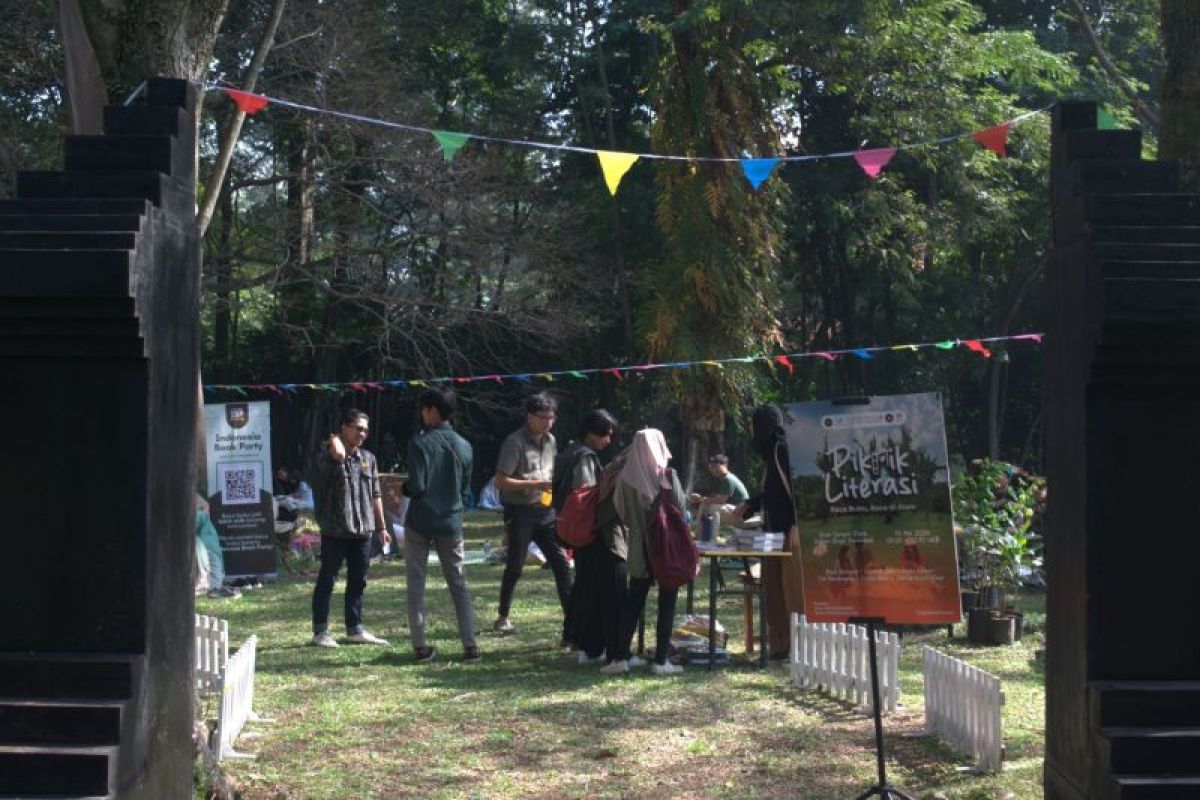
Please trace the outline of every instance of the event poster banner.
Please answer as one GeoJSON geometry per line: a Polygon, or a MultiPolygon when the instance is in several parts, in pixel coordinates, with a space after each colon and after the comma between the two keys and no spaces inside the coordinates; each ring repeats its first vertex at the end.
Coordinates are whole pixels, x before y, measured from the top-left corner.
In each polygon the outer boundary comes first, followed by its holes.
{"type": "Polygon", "coordinates": [[[227,578],[273,576],[277,573],[274,539],[274,508],[271,490],[270,403],[263,401],[205,405],[205,425],[209,513],[219,535],[227,578]]]}
{"type": "Polygon", "coordinates": [[[926,393],[799,403],[786,406],[785,423],[800,538],[806,615],[812,622],[842,622],[852,618],[875,617],[895,624],[946,624],[961,621],[956,544],[953,533],[948,461],[940,393],[926,393]]]}

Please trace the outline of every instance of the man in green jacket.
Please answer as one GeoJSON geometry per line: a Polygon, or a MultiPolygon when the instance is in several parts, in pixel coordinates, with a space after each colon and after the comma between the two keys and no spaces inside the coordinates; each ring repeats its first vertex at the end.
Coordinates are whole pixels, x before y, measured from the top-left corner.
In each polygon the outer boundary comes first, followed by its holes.
{"type": "Polygon", "coordinates": [[[409,475],[403,491],[411,499],[405,521],[405,555],[407,586],[407,612],[417,662],[429,662],[436,656],[436,649],[426,643],[425,583],[429,551],[435,549],[455,607],[464,662],[477,662],[480,657],[476,643],[472,599],[466,582],[464,569],[463,514],[472,468],[473,453],[471,445],[449,426],[457,405],[455,393],[448,388],[431,387],[424,390],[418,400],[423,429],[407,446],[409,475]]]}

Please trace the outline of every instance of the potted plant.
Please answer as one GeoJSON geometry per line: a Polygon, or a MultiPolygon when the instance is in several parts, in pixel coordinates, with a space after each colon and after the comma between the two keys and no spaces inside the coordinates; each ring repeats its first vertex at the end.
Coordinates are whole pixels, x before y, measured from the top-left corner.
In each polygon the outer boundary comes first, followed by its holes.
{"type": "Polygon", "coordinates": [[[978,608],[968,610],[968,639],[981,644],[995,638],[1008,643],[1020,637],[1023,618],[1017,610],[1005,608],[1005,596],[1018,589],[1023,579],[1041,568],[1040,539],[1032,527],[1045,503],[1045,482],[1011,465],[995,461],[976,461],[954,484],[955,515],[963,530],[960,553],[960,569],[964,585],[978,594],[978,608]],[[989,620],[998,618],[1011,619],[1009,624],[990,625],[989,620]]]}

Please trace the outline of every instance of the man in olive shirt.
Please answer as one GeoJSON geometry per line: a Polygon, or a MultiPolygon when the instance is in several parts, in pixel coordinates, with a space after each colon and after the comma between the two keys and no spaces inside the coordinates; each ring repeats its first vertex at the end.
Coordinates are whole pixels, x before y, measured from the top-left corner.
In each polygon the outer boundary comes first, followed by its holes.
{"type": "Polygon", "coordinates": [[[565,618],[572,581],[565,553],[558,542],[555,529],[556,515],[550,502],[556,442],[550,431],[556,417],[557,402],[543,391],[529,397],[525,404],[526,420],[524,425],[505,439],[500,449],[495,480],[502,500],[507,538],[507,561],[500,588],[499,614],[492,628],[502,634],[513,633],[514,627],[508,618],[514,589],[521,575],[529,543],[535,542],[547,559],[554,574],[557,589],[565,618]]]}
{"type": "Polygon", "coordinates": [[[719,513],[722,520],[729,522],[734,508],[748,499],[748,492],[740,479],[728,470],[729,458],[721,453],[710,457],[707,467],[709,478],[702,487],[704,494],[693,494],[688,498],[691,503],[698,505],[701,514],[710,509],[719,513]]]}
{"type": "Polygon", "coordinates": [[[436,648],[427,645],[425,635],[426,617],[425,590],[428,555],[431,547],[436,550],[441,568],[455,606],[459,633],[463,646],[463,661],[476,662],[480,657],[476,643],[472,601],[464,573],[463,518],[464,503],[469,491],[473,454],[472,446],[451,428],[449,422],[458,406],[455,393],[447,388],[431,387],[424,390],[418,399],[423,429],[408,445],[408,477],[403,492],[411,498],[405,521],[405,557],[407,584],[407,612],[417,662],[430,662],[436,656],[436,648]]]}
{"type": "Polygon", "coordinates": [[[361,625],[362,603],[369,565],[369,550],[372,533],[377,534],[383,544],[391,539],[385,525],[376,459],[373,454],[363,448],[369,429],[368,417],[364,412],[351,408],[343,413],[339,432],[330,436],[316,462],[316,473],[313,477],[317,519],[321,533],[321,564],[312,599],[312,645],[336,649],[339,645],[328,631],[328,618],[331,594],[343,561],[347,564],[344,616],[349,642],[364,644],[388,645],[386,641],[366,631],[361,625]]]}

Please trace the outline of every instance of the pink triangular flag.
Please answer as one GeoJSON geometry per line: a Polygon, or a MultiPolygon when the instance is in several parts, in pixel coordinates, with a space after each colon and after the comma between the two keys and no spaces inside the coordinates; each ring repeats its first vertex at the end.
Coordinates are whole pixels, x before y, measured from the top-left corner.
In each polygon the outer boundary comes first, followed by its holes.
{"type": "Polygon", "coordinates": [[[869,177],[875,179],[897,151],[896,148],[877,148],[879,149],[861,150],[854,152],[854,158],[869,177]]]}

